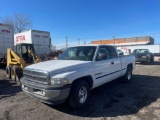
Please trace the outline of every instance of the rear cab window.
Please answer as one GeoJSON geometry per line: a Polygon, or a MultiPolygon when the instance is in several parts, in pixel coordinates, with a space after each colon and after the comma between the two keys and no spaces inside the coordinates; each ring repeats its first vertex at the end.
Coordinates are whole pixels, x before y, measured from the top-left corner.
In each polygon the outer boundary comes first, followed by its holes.
{"type": "Polygon", "coordinates": [[[116,58],[118,58],[118,56],[117,52],[115,48],[111,46],[100,46],[97,53],[96,57],[96,61],[103,60],[111,59],[116,58]],[[102,54],[100,53],[105,54],[106,58],[102,59],[98,59],[99,55],[100,54],[102,54]]]}
{"type": "Polygon", "coordinates": [[[109,53],[112,59],[113,58],[118,58],[118,56],[117,52],[115,48],[111,46],[107,46],[109,53]]]}

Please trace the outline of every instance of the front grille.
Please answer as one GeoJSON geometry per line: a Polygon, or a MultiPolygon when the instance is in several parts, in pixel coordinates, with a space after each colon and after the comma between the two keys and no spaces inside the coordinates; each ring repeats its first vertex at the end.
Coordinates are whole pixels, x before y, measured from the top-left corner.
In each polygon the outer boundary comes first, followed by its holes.
{"type": "Polygon", "coordinates": [[[28,80],[40,83],[45,84],[50,84],[49,76],[48,72],[34,69],[29,69],[25,68],[23,72],[23,76],[28,80]]]}

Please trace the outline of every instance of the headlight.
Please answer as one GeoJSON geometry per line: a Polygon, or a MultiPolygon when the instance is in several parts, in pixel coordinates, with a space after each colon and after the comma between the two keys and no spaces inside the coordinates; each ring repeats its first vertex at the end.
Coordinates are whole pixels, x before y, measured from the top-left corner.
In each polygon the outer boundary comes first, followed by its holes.
{"type": "Polygon", "coordinates": [[[69,84],[69,83],[68,79],[64,78],[51,78],[51,85],[55,85],[57,87],[61,87],[65,85],[69,84]]]}

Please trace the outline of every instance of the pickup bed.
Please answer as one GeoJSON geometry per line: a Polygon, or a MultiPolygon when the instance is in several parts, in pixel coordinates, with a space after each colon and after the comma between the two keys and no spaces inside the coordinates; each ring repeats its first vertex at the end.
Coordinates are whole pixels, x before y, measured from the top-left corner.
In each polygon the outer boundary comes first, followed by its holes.
{"type": "Polygon", "coordinates": [[[83,46],[79,46],[71,47],[67,49],[60,55],[59,59],[42,62],[35,64],[29,66],[25,68],[23,72],[23,76],[20,81],[23,91],[29,95],[37,98],[46,103],[51,104],[59,104],[64,102],[68,100],[71,106],[76,109],[79,109],[86,106],[89,96],[90,90],[95,88],[108,82],[116,79],[123,76],[123,80],[126,82],[130,81],[132,77],[132,71],[135,67],[135,58],[133,55],[123,56],[119,57],[115,48],[115,47],[107,45],[87,45],[83,46]]]}

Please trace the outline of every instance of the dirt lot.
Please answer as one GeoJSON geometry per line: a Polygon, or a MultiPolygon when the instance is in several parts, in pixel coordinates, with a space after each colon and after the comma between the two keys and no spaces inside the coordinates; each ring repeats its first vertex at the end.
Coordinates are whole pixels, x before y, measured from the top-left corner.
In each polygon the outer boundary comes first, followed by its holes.
{"type": "Polygon", "coordinates": [[[38,100],[29,97],[22,92],[20,87],[11,81],[5,79],[5,71],[2,69],[0,69],[0,120],[16,120],[14,119],[23,120],[46,120],[63,119],[76,120],[86,119],[109,120],[159,120],[160,118],[160,63],[156,63],[152,65],[136,65],[136,68],[133,73],[133,78],[131,83],[127,84],[122,83],[118,80],[108,83],[91,91],[89,105],[83,109],[78,111],[74,110],[69,107],[68,102],[61,105],[55,106],[50,106],[42,103],[38,100]]]}

